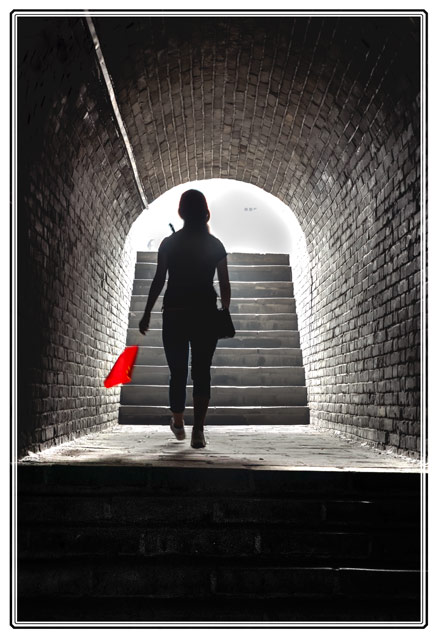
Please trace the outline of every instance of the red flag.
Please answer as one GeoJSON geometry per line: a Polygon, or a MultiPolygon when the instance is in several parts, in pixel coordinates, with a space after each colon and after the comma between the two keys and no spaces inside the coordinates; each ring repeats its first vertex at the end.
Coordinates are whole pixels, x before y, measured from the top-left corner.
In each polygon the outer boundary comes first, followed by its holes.
{"type": "Polygon", "coordinates": [[[123,384],[131,382],[131,375],[137,355],[139,347],[137,346],[130,346],[125,348],[125,349],[118,358],[104,382],[105,387],[108,388],[119,384],[123,384]]]}

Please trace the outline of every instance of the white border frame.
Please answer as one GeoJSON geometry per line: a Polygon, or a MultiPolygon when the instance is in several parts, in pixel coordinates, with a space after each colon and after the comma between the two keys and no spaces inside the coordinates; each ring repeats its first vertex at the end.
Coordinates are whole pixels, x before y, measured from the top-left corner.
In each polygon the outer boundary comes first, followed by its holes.
{"type": "Polygon", "coordinates": [[[11,524],[11,576],[14,592],[11,596],[11,621],[13,628],[59,628],[210,628],[313,628],[317,629],[346,628],[404,629],[425,627],[427,611],[426,538],[426,480],[427,476],[426,459],[427,424],[427,300],[426,268],[427,256],[426,226],[427,176],[427,16],[424,10],[399,9],[343,10],[286,10],[281,8],[273,11],[261,9],[185,10],[169,8],[169,9],[134,10],[130,11],[101,9],[95,10],[76,9],[70,10],[14,10],[11,20],[11,185],[12,192],[11,217],[11,323],[10,328],[11,342],[11,408],[12,498],[10,502],[11,524]],[[375,623],[306,622],[254,623],[245,622],[211,623],[168,623],[87,622],[83,623],[17,622],[15,595],[16,577],[16,503],[17,469],[15,454],[17,450],[17,417],[16,413],[17,391],[16,381],[17,373],[16,279],[17,161],[17,62],[16,54],[17,38],[17,19],[21,17],[106,17],[135,17],[158,16],[168,17],[223,16],[243,17],[257,15],[263,17],[379,17],[415,17],[421,19],[421,150],[420,158],[421,182],[421,463],[421,508],[422,512],[421,555],[421,592],[422,614],[421,621],[414,623],[379,622],[375,623]]]}

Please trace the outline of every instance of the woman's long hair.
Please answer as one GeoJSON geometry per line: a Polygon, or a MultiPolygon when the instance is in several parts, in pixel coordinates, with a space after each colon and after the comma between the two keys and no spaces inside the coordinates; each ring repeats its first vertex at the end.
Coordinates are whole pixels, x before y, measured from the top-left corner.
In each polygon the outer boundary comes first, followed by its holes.
{"type": "Polygon", "coordinates": [[[208,230],[208,222],[210,218],[210,213],[205,196],[199,190],[191,189],[183,193],[180,199],[178,211],[179,215],[184,221],[184,227],[193,230],[208,230]]]}

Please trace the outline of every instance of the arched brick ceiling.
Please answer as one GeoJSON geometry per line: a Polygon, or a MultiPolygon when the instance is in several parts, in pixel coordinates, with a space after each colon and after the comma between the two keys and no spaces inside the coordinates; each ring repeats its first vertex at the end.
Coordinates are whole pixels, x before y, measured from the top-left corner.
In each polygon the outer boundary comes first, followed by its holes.
{"type": "Polygon", "coordinates": [[[294,208],[302,220],[314,202],[344,185],[357,165],[365,183],[376,167],[364,160],[365,153],[377,151],[397,129],[406,128],[413,116],[412,107],[419,91],[418,64],[418,22],[408,17],[376,18],[261,17],[227,18],[214,17],[144,18],[121,19],[98,18],[94,21],[149,202],[173,186],[190,180],[222,177],[248,181],[272,193],[294,208]]]}

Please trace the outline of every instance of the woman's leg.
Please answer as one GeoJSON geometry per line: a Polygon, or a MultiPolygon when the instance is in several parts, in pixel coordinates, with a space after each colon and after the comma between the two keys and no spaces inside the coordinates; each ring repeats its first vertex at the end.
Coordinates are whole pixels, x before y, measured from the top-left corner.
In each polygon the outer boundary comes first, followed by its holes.
{"type": "Polygon", "coordinates": [[[193,395],[194,415],[194,423],[193,425],[194,429],[203,429],[208,408],[210,397],[197,396],[193,395]]]}
{"type": "Polygon", "coordinates": [[[209,398],[201,396],[193,396],[194,414],[194,423],[191,438],[191,446],[194,448],[204,448],[206,445],[206,441],[204,435],[204,425],[209,403],[209,398]]]}
{"type": "Polygon", "coordinates": [[[212,335],[212,330],[209,322],[206,322],[201,325],[197,323],[197,331],[194,331],[191,336],[191,373],[193,384],[194,423],[193,427],[192,446],[199,447],[205,447],[203,431],[211,393],[211,380],[210,369],[217,342],[216,336],[212,335]]]}
{"type": "Polygon", "coordinates": [[[163,314],[163,325],[162,334],[165,353],[170,372],[169,389],[169,395],[170,409],[173,414],[174,425],[178,428],[184,425],[183,419],[186,399],[186,388],[188,372],[189,342],[185,325],[184,317],[178,312],[165,312],[163,314]]]}
{"type": "Polygon", "coordinates": [[[191,375],[193,382],[194,413],[196,409],[196,415],[194,415],[194,425],[199,426],[203,426],[204,422],[204,417],[207,411],[208,403],[211,393],[211,378],[210,369],[217,341],[216,336],[214,339],[201,336],[196,336],[191,341],[191,375]]]}

